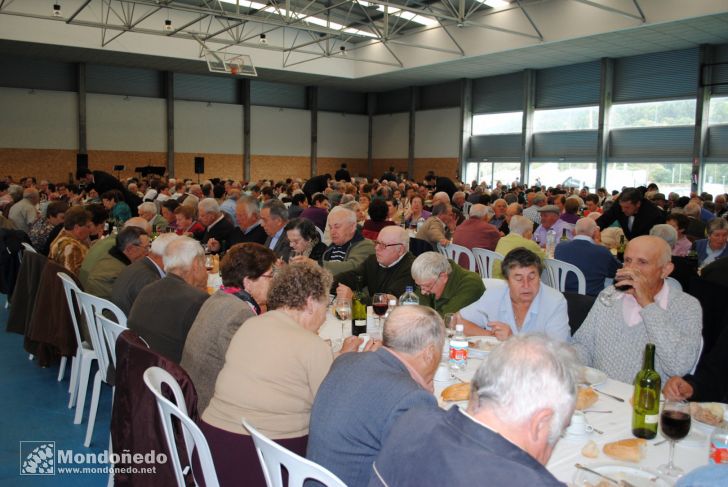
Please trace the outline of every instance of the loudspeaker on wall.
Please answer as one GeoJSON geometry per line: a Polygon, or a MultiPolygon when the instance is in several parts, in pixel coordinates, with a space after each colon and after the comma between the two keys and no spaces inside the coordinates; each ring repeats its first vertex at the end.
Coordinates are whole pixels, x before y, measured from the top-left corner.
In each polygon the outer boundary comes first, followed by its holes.
{"type": "Polygon", "coordinates": [[[204,172],[204,161],[205,163],[204,157],[203,157],[198,156],[194,158],[194,162],[195,174],[203,174],[204,172]]]}

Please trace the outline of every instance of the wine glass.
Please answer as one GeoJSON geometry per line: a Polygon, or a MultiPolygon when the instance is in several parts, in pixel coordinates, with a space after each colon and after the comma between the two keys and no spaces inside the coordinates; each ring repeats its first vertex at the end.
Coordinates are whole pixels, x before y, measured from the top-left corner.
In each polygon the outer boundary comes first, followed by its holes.
{"type": "Polygon", "coordinates": [[[378,322],[378,328],[381,329],[382,327],[382,316],[385,315],[388,309],[388,298],[387,294],[383,293],[375,293],[372,298],[372,307],[374,312],[377,316],[378,322]]]}
{"type": "Polygon", "coordinates": [[[691,427],[691,420],[689,402],[685,401],[674,401],[666,400],[660,418],[660,425],[663,436],[670,440],[670,445],[669,460],[667,464],[658,467],[658,472],[664,475],[672,477],[678,477],[684,473],[684,470],[674,465],[673,460],[675,442],[684,438],[688,435],[691,427]]]}
{"type": "Polygon", "coordinates": [[[627,276],[615,276],[613,285],[606,288],[600,293],[598,299],[604,306],[611,307],[617,300],[621,298],[625,291],[629,290],[633,286],[629,285],[620,285],[619,282],[630,278],[627,276]]]}
{"type": "Polygon", "coordinates": [[[335,317],[341,321],[341,335],[342,345],[345,337],[345,326],[351,319],[352,311],[351,300],[347,298],[336,297],[334,301],[332,310],[335,317]]]}

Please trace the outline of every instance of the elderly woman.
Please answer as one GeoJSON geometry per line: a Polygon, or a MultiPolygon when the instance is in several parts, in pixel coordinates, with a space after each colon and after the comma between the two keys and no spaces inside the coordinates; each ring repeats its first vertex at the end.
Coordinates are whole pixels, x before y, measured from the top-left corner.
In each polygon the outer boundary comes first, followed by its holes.
{"type": "Polygon", "coordinates": [[[686,257],[690,251],[693,243],[687,238],[686,233],[689,223],[688,217],[680,213],[670,213],[666,219],[666,223],[674,228],[677,233],[677,240],[675,244],[672,248],[672,256],[686,257]]]}
{"type": "MultiPolygon", "coordinates": [[[[200,425],[210,445],[220,485],[266,485],[252,439],[240,423],[243,417],[265,435],[295,453],[305,457],[310,414],[314,398],[333,361],[331,347],[316,334],[326,318],[329,290],[332,283],[332,276],[320,267],[305,263],[285,266],[273,279],[268,296],[268,313],[249,319],[234,335],[226,353],[224,365],[217,378],[214,394],[203,414],[200,425]]],[[[342,352],[355,351],[360,343],[359,337],[350,337],[343,343],[342,352]]]]}
{"type": "Polygon", "coordinates": [[[205,227],[195,220],[195,208],[187,205],[180,205],[174,210],[176,221],[176,233],[179,235],[184,235],[192,237],[196,240],[201,241],[205,233],[205,227]]]}
{"type": "Polygon", "coordinates": [[[726,244],[728,240],[728,221],[723,218],[715,218],[708,223],[707,228],[708,239],[697,240],[694,244],[694,249],[697,251],[699,267],[703,267],[711,263],[716,259],[728,257],[728,247],[726,244]]]}
{"type": "Polygon", "coordinates": [[[540,278],[543,268],[541,258],[533,252],[524,248],[516,248],[506,255],[501,265],[506,282],[493,279],[489,281],[486,292],[474,303],[460,310],[459,317],[465,325],[465,332],[469,335],[493,335],[502,342],[513,335],[525,333],[542,333],[555,340],[566,341],[570,340],[570,332],[566,301],[563,295],[557,290],[542,284],[540,278]]]}
{"type": "Polygon", "coordinates": [[[430,211],[425,211],[422,196],[413,196],[410,202],[410,208],[404,213],[404,221],[407,228],[416,227],[417,223],[420,219],[427,220],[431,215],[430,211]]]}
{"type": "Polygon", "coordinates": [[[114,221],[116,226],[121,227],[125,221],[132,217],[131,210],[128,204],[124,200],[123,194],[117,190],[110,190],[105,192],[101,195],[101,199],[104,206],[110,213],[109,214],[110,219],[114,221]]]}
{"type": "Polygon", "coordinates": [[[198,394],[198,410],[204,411],[211,399],[217,377],[223,366],[226,353],[231,339],[243,322],[252,317],[261,314],[261,306],[266,305],[268,292],[273,275],[273,267],[277,259],[273,251],[257,243],[244,243],[231,247],[220,262],[220,270],[223,286],[204,303],[191,327],[186,339],[182,356],[181,365],[190,375],[198,394]]]}
{"type": "Polygon", "coordinates": [[[180,205],[178,201],[173,199],[169,199],[161,203],[160,208],[161,213],[167,222],[167,232],[176,232],[177,227],[175,211],[180,205]]]}
{"type": "Polygon", "coordinates": [[[303,218],[297,218],[288,222],[284,229],[290,245],[291,249],[289,256],[289,260],[300,256],[309,258],[318,262],[321,258],[327,246],[322,242],[316,227],[310,220],[303,218]]]}

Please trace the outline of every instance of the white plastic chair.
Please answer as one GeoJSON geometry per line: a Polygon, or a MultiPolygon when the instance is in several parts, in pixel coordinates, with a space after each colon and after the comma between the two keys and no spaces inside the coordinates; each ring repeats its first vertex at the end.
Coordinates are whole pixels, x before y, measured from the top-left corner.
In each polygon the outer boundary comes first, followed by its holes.
{"type": "Polygon", "coordinates": [[[552,285],[560,291],[565,292],[566,279],[569,272],[573,272],[576,276],[578,284],[577,294],[586,295],[586,280],[582,271],[574,265],[560,260],[547,258],[544,262],[549,273],[552,285]]]}
{"type": "Polygon", "coordinates": [[[69,409],[80,403],[81,407],[77,408],[74,420],[74,424],[80,424],[82,420],[85,401],[85,396],[92,363],[97,359],[96,353],[91,344],[83,340],[80,332],[79,321],[83,314],[82,308],[79,299],[80,290],[73,279],[63,272],[56,273],[62,281],[68,305],[72,320],[77,346],[76,353],[72,360],[69,390],[70,395],[68,407],[69,409]],[[76,315],[75,309],[79,309],[79,316],[76,315]],[[78,394],[80,388],[83,394],[78,394]]]}
{"type": "Polygon", "coordinates": [[[191,469],[187,468],[183,471],[180,460],[171,417],[176,417],[181,423],[188,465],[192,465],[192,454],[196,450],[205,484],[209,487],[218,487],[219,484],[212,457],[207,441],[199,427],[189,418],[182,390],[174,377],[165,370],[159,367],[150,367],[143,373],[143,379],[146,385],[155,396],[174,470],[178,486],[186,485],[185,475],[190,473],[191,469]],[[166,384],[172,392],[175,402],[174,404],[162,394],[162,384],[166,384]]]}
{"type": "Polygon", "coordinates": [[[318,481],[328,487],[347,487],[336,475],[325,468],[290,451],[261,434],[246,421],[242,420],[243,425],[251,435],[257,451],[266,482],[268,487],[284,487],[280,466],[284,466],[288,473],[288,487],[302,487],[305,480],[310,479],[318,481]]]}
{"type": "Polygon", "coordinates": [[[315,226],[315,228],[318,234],[319,234],[320,242],[324,242],[324,232],[317,226],[315,226]]]}
{"type": "Polygon", "coordinates": [[[115,349],[116,341],[121,333],[128,328],[124,325],[119,324],[97,313],[96,318],[100,324],[104,339],[108,349],[111,364],[115,369],[116,363],[115,349]]]}
{"type": "Polygon", "coordinates": [[[475,258],[471,250],[463,246],[451,243],[444,247],[438,243],[437,245],[438,251],[446,257],[459,264],[460,255],[466,255],[468,259],[468,269],[474,273],[476,269],[476,263],[475,258]]]}
{"type": "MultiPolygon", "coordinates": [[[[109,301],[84,292],[79,292],[78,296],[88,327],[93,347],[96,352],[98,367],[94,380],[88,423],[84,446],[88,447],[91,441],[98,407],[101,383],[106,381],[107,372],[111,361],[103,329],[100,323],[96,318],[97,314],[101,314],[106,311],[111,313],[124,328],[126,328],[126,317],[122,310],[109,301]]],[[[81,394],[85,395],[86,384],[82,382],[79,391],[79,401],[82,405],[81,394]]]]}
{"type": "Polygon", "coordinates": [[[503,262],[504,256],[499,253],[487,249],[477,248],[473,248],[472,252],[476,260],[481,277],[486,278],[491,278],[493,275],[493,268],[495,261],[503,262]]]}
{"type": "Polygon", "coordinates": [[[21,243],[26,252],[27,251],[33,253],[37,253],[36,249],[30,244],[26,242],[23,242],[21,243]]]}
{"type": "Polygon", "coordinates": [[[472,203],[465,201],[463,205],[463,215],[465,218],[469,217],[470,210],[472,206],[472,203]]]}

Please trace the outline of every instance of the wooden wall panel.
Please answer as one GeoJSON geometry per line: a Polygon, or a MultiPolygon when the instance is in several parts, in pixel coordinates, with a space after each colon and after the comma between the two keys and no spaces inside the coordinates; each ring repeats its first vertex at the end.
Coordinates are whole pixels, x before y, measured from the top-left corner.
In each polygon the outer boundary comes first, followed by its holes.
{"type": "Polygon", "coordinates": [[[204,157],[205,161],[205,173],[200,175],[200,181],[217,177],[224,179],[231,178],[235,180],[241,180],[243,176],[243,158],[242,154],[221,154],[199,153],[175,153],[175,176],[178,178],[188,178],[197,181],[197,176],[194,172],[194,157],[199,156],[204,157]]]}
{"type": "Polygon", "coordinates": [[[67,182],[69,173],[73,173],[75,178],[76,150],[62,150],[1,148],[0,153],[0,177],[12,176],[16,181],[25,176],[35,176],[38,180],[45,179],[55,183],[60,182],[67,182]]]}
{"type": "MultiPolygon", "coordinates": [[[[458,168],[458,158],[416,158],[414,162],[414,172],[413,176],[416,181],[421,181],[429,170],[433,170],[436,174],[449,177],[455,181],[458,168]]],[[[381,159],[374,159],[373,163],[374,171],[373,177],[379,178],[391,166],[395,167],[396,172],[407,172],[408,159],[394,159],[385,158],[381,159]]]]}
{"type": "Polygon", "coordinates": [[[251,158],[251,179],[254,181],[261,179],[285,180],[287,178],[298,178],[305,179],[310,177],[310,157],[252,155],[251,158]]]}
{"type": "Polygon", "coordinates": [[[368,159],[349,158],[318,157],[318,170],[319,174],[329,173],[333,177],[335,173],[340,167],[342,163],[346,163],[351,176],[368,177],[368,159]]]}
{"type": "Polygon", "coordinates": [[[149,165],[154,166],[166,166],[166,152],[123,151],[97,150],[88,150],[89,168],[92,170],[101,170],[117,176],[117,173],[113,171],[113,165],[125,165],[125,170],[119,173],[122,179],[139,175],[135,171],[136,167],[141,167],[149,165]]]}

